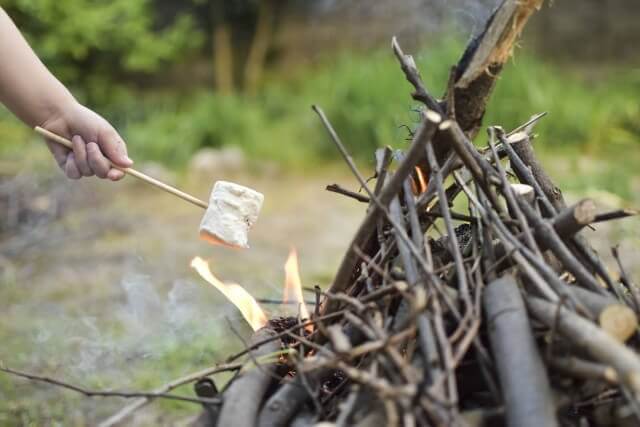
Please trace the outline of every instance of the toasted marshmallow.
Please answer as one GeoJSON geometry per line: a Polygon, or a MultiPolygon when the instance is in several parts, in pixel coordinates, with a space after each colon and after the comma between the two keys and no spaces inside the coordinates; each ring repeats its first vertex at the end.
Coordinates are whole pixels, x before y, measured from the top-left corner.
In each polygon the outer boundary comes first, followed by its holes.
{"type": "Polygon", "coordinates": [[[224,181],[217,181],[214,186],[207,209],[200,225],[200,237],[208,242],[242,248],[248,248],[248,232],[256,222],[264,199],[264,195],[250,188],[233,183],[224,181]]]}

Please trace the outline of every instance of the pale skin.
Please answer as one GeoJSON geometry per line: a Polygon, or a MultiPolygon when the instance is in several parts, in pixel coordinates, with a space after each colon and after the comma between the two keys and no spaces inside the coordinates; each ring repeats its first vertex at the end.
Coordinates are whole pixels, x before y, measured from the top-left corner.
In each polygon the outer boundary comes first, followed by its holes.
{"type": "Polygon", "coordinates": [[[101,116],[79,103],[62,83],[53,76],[35,54],[5,11],[0,7],[0,101],[21,120],[30,127],[39,126],[71,140],[74,148],[70,150],[52,141],[46,141],[48,146],[56,161],[68,178],[75,179],[94,175],[116,181],[124,176],[123,172],[111,167],[111,163],[121,167],[130,167],[134,162],[128,157],[125,143],[116,130],[101,116]]]}

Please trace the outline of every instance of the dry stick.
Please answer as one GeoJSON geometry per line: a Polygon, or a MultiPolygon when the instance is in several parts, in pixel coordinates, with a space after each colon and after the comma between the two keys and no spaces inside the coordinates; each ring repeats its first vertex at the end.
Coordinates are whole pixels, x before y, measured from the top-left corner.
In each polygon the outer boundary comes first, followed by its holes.
{"type": "Polygon", "coordinates": [[[640,211],[633,209],[620,209],[596,215],[593,221],[594,223],[612,220],[624,218],[639,215],[640,211]]]}
{"type": "Polygon", "coordinates": [[[405,180],[404,185],[404,192],[405,206],[407,207],[407,211],[411,232],[412,241],[417,248],[424,248],[424,236],[422,231],[419,217],[414,196],[413,195],[410,190],[409,180],[405,180]]]}
{"type": "Polygon", "coordinates": [[[447,140],[473,177],[476,183],[480,186],[487,196],[493,207],[498,212],[502,212],[502,208],[493,189],[490,185],[491,181],[496,181],[496,172],[487,160],[481,155],[473,144],[466,136],[457,122],[449,120],[447,120],[439,125],[439,131],[442,135],[447,140]]]}
{"type": "MultiPolygon", "coordinates": [[[[534,187],[544,206],[548,216],[555,216],[557,211],[555,207],[541,186],[538,181],[543,180],[549,182],[547,190],[553,192],[552,188],[555,187],[548,176],[541,167],[537,169],[530,169],[512,146],[515,144],[527,144],[528,149],[523,149],[527,154],[530,161],[534,161],[539,164],[529,143],[529,139],[527,134],[521,133],[512,135],[513,142],[511,144],[500,131],[498,135],[503,147],[505,147],[512,165],[519,179],[534,187]],[[540,175],[534,175],[535,172],[540,175]]],[[[620,300],[627,301],[615,285],[601,261],[593,252],[586,240],[581,236],[577,235],[571,239],[573,244],[577,249],[595,269],[598,274],[602,277],[610,288],[612,288],[620,300]]],[[[556,196],[562,197],[560,192],[556,196]]],[[[561,204],[564,204],[564,200],[561,200],[561,204]]]]}
{"type": "Polygon", "coordinates": [[[614,385],[619,385],[619,380],[616,370],[610,366],[581,359],[571,356],[563,357],[552,357],[546,360],[551,368],[557,370],[566,375],[583,380],[595,380],[605,382],[614,385]]]}
{"type": "Polygon", "coordinates": [[[571,252],[557,233],[549,221],[542,219],[535,210],[525,203],[521,203],[520,206],[537,231],[536,235],[544,244],[558,259],[571,274],[584,286],[601,294],[606,294],[606,292],[598,282],[571,252]]]}
{"type": "Polygon", "coordinates": [[[537,236],[545,245],[560,261],[569,272],[571,272],[582,285],[602,294],[606,294],[606,292],[598,282],[571,252],[556,232],[550,222],[543,219],[538,214],[531,206],[524,202],[520,202],[520,206],[527,218],[537,230],[537,236]]]}
{"type": "MultiPolygon", "coordinates": [[[[196,381],[201,378],[209,376],[219,372],[241,369],[242,364],[236,363],[235,364],[227,363],[202,370],[188,375],[172,381],[156,389],[155,392],[162,393],[166,393],[182,385],[196,381]]],[[[99,427],[108,427],[116,425],[123,421],[137,410],[144,406],[152,400],[151,398],[141,398],[124,407],[119,411],[99,424],[99,427]]]]}
{"type": "Polygon", "coordinates": [[[635,307],[636,312],[640,314],[640,289],[630,279],[620,259],[618,248],[614,246],[611,249],[612,254],[618,265],[619,270],[620,274],[620,278],[623,284],[629,289],[632,296],[635,307]]]}
{"type": "Polygon", "coordinates": [[[530,227],[518,204],[520,199],[524,203],[532,203],[527,200],[522,200],[522,197],[516,195],[507,178],[506,172],[498,156],[494,142],[495,136],[495,128],[489,128],[490,134],[489,142],[491,151],[494,158],[496,168],[498,170],[502,185],[502,192],[507,201],[510,210],[515,216],[519,223],[521,228],[524,233],[526,243],[536,256],[541,256],[541,252],[537,245],[530,227]]]}
{"type": "MultiPolygon", "coordinates": [[[[402,170],[408,166],[415,167],[407,162],[415,146],[410,147],[409,152],[397,170],[383,190],[379,198],[371,192],[366,184],[365,180],[359,172],[354,162],[321,109],[316,106],[313,106],[314,111],[319,115],[332,140],[339,150],[352,171],[360,183],[376,206],[370,213],[377,211],[381,212],[386,218],[396,231],[398,237],[404,241],[414,257],[424,272],[434,278],[438,278],[433,273],[421,255],[420,250],[414,245],[403,227],[394,220],[389,213],[383,197],[393,191],[390,199],[398,193],[403,181],[399,181],[398,185],[394,184],[401,172],[405,179],[409,174],[410,170],[402,170]]],[[[447,308],[456,313],[456,307],[452,304],[439,281],[434,281],[434,286],[447,304],[447,308]]],[[[429,111],[425,112],[425,127],[427,123],[436,123],[440,118],[439,114],[429,111]]],[[[342,270],[342,264],[330,290],[337,293],[333,288],[342,270]]],[[[338,306],[331,305],[332,301],[328,301],[325,312],[338,306]]],[[[353,250],[354,239],[348,253],[353,250]]],[[[413,153],[414,157],[417,157],[418,153],[413,153]]],[[[367,222],[368,215],[364,222],[367,222]]],[[[415,144],[420,148],[420,144],[415,144]]],[[[348,286],[348,282],[343,286],[348,286]]]]}
{"type": "Polygon", "coordinates": [[[516,152],[513,147],[514,144],[528,142],[530,137],[527,134],[522,132],[514,134],[509,138],[505,138],[501,132],[498,132],[498,137],[502,144],[502,146],[506,151],[513,169],[520,182],[530,185],[534,188],[544,207],[548,216],[555,216],[557,210],[553,205],[535,176],[532,171],[523,160],[516,152]]]}
{"type": "Polygon", "coordinates": [[[509,137],[519,132],[524,131],[528,134],[530,134],[534,125],[541,119],[547,115],[547,112],[542,112],[533,115],[529,120],[510,131],[510,132],[505,135],[509,137]]]}
{"type": "Polygon", "coordinates": [[[507,425],[516,427],[558,426],[551,390],[546,371],[533,336],[526,309],[515,278],[508,274],[490,283],[484,291],[484,305],[487,315],[487,322],[490,340],[502,389],[506,412],[507,425]]]}
{"type": "Polygon", "coordinates": [[[528,138],[523,138],[523,139],[510,145],[521,160],[530,167],[532,172],[544,193],[557,211],[563,210],[566,206],[561,190],[554,184],[550,177],[546,172],[535,154],[528,138]]]}
{"type": "MultiPolygon", "coordinates": [[[[569,238],[586,226],[591,223],[594,216],[595,205],[591,199],[583,199],[574,205],[565,209],[553,218],[551,222],[554,229],[561,239],[565,240],[569,238]]],[[[500,262],[494,264],[494,268],[499,267],[508,255],[501,244],[497,244],[493,249],[497,257],[500,262]]],[[[534,236],[538,245],[539,249],[543,251],[548,249],[543,239],[539,238],[534,229],[534,236]]]]}
{"type": "Polygon", "coordinates": [[[0,366],[0,371],[20,377],[33,381],[42,382],[73,391],[84,395],[88,397],[111,397],[134,398],[140,398],[151,399],[160,398],[210,405],[217,405],[221,403],[221,399],[215,398],[195,398],[171,394],[164,392],[153,391],[149,392],[126,391],[106,390],[97,390],[89,389],[49,377],[16,370],[2,366],[0,366]]]}
{"type": "MultiPolygon", "coordinates": [[[[404,265],[404,271],[409,285],[413,286],[417,285],[419,280],[417,266],[415,263],[409,260],[411,256],[411,252],[408,245],[396,238],[399,253],[404,265]]],[[[395,197],[390,204],[390,214],[396,222],[402,222],[404,221],[400,204],[398,197],[395,197]]]]}
{"type": "Polygon", "coordinates": [[[375,153],[376,163],[376,183],[373,191],[375,195],[379,195],[383,188],[386,181],[387,174],[392,158],[393,151],[388,145],[383,148],[377,149],[375,153]]]}
{"type": "MultiPolygon", "coordinates": [[[[224,394],[224,402],[220,411],[218,425],[224,426],[253,427],[256,423],[259,409],[265,394],[272,380],[276,366],[272,364],[240,374],[227,389],[224,394]]],[[[276,352],[280,349],[280,342],[272,341],[250,351],[251,359],[257,359],[276,352]]],[[[258,330],[252,337],[252,344],[269,338],[273,338],[276,333],[267,326],[258,330]]]]}
{"type": "Polygon", "coordinates": [[[423,83],[418,69],[412,56],[404,54],[397,41],[395,35],[392,39],[392,49],[399,62],[400,62],[401,68],[408,82],[413,86],[415,90],[411,95],[414,100],[421,102],[427,106],[431,110],[444,114],[444,112],[440,104],[426,89],[423,83]]]}
{"type": "MultiPolygon", "coordinates": [[[[422,124],[416,133],[403,161],[394,174],[376,198],[382,207],[386,207],[394,196],[399,192],[405,179],[413,170],[426,143],[432,138],[436,131],[436,126],[441,118],[435,113],[428,111],[422,124]]],[[[359,259],[353,248],[358,247],[366,251],[375,236],[375,230],[377,226],[377,222],[383,213],[381,208],[376,204],[367,214],[363,222],[350,243],[349,248],[345,254],[330,288],[331,292],[340,292],[346,290],[350,284],[358,263],[359,259]]],[[[329,301],[323,309],[323,313],[332,313],[338,306],[329,301]]],[[[320,111],[315,106],[314,111],[320,111]]]]}
{"type": "Polygon", "coordinates": [[[453,357],[452,350],[446,334],[443,316],[438,299],[433,299],[433,308],[434,330],[440,350],[441,358],[443,362],[445,379],[448,387],[449,395],[449,400],[452,406],[452,410],[457,415],[458,395],[455,372],[455,364],[453,357]]]}
{"type": "Polygon", "coordinates": [[[556,323],[558,332],[566,339],[589,354],[593,358],[604,364],[612,366],[617,371],[620,381],[630,387],[636,393],[636,399],[640,391],[640,359],[634,351],[622,344],[591,322],[570,311],[563,307],[558,308],[558,306],[535,297],[528,297],[526,302],[529,309],[535,317],[550,328],[556,323]]]}
{"type": "Polygon", "coordinates": [[[596,206],[593,200],[589,199],[583,199],[571,206],[560,211],[552,220],[552,224],[555,231],[561,238],[565,239],[576,234],[586,226],[589,224],[594,222],[596,217],[596,206]]]}
{"type": "MultiPolygon", "coordinates": [[[[257,425],[260,427],[276,427],[289,425],[289,422],[309,398],[307,394],[302,392],[303,388],[302,379],[297,375],[293,380],[282,385],[267,401],[261,411],[257,425]]],[[[406,339],[406,335],[411,335],[411,330],[398,333],[395,337],[390,337],[387,342],[383,341],[369,342],[358,347],[354,347],[347,356],[350,357],[359,357],[372,351],[381,350],[387,345],[406,339]]],[[[332,372],[330,367],[333,366],[334,360],[319,356],[320,361],[314,363],[313,370],[307,376],[307,381],[317,383],[324,380],[332,372]]]]}
{"type": "Polygon", "coordinates": [[[426,150],[428,162],[432,172],[431,174],[434,178],[438,196],[438,201],[448,234],[449,234],[450,250],[453,256],[458,283],[458,289],[468,310],[471,305],[470,293],[461,253],[459,248],[457,236],[454,229],[451,216],[448,209],[448,203],[444,189],[443,178],[441,174],[440,167],[437,162],[433,148],[431,144],[427,144],[426,150]]]}
{"type": "Polygon", "coordinates": [[[356,192],[343,188],[337,184],[332,184],[328,185],[324,188],[328,191],[338,193],[354,199],[360,202],[369,203],[370,199],[368,197],[356,192]]]}
{"type": "Polygon", "coordinates": [[[498,216],[491,216],[492,210],[483,207],[459,176],[454,172],[453,176],[460,185],[472,204],[474,205],[487,227],[491,227],[504,246],[506,253],[510,254],[513,259],[520,267],[522,271],[538,290],[546,298],[552,301],[556,301],[559,299],[556,292],[562,294],[564,290],[556,281],[547,282],[541,275],[522,254],[525,249],[521,243],[511,235],[498,216]],[[550,285],[553,285],[553,289],[550,285]]]}

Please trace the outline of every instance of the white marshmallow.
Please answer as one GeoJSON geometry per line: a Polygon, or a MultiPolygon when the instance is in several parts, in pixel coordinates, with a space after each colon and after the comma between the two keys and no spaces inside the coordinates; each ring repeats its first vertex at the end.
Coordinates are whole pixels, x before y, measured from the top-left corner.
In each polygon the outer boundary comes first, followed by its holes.
{"type": "Polygon", "coordinates": [[[251,189],[234,183],[223,181],[217,181],[214,186],[207,209],[200,225],[200,237],[214,244],[220,244],[243,248],[248,248],[248,232],[257,220],[264,198],[263,194],[251,189]]]}

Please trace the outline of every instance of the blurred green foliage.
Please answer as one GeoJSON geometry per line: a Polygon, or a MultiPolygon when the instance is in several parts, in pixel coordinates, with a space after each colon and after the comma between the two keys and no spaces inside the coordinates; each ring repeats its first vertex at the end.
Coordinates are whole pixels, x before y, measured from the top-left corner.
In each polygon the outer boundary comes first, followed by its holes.
{"type": "MultiPolygon", "coordinates": [[[[415,128],[419,105],[410,99],[411,87],[406,82],[395,60],[388,51],[364,55],[345,52],[312,68],[301,69],[288,78],[272,75],[257,96],[219,95],[206,91],[178,96],[152,96],[142,104],[148,105],[137,121],[126,126],[125,133],[131,142],[131,150],[140,157],[181,164],[198,148],[208,146],[239,145],[251,157],[258,159],[266,158],[303,167],[337,157],[337,153],[310,108],[313,103],[322,107],[352,153],[361,159],[370,160],[375,148],[384,145],[402,147],[408,134],[406,126],[415,128]]],[[[640,141],[640,107],[637,100],[640,95],[640,72],[604,71],[591,80],[577,71],[562,69],[531,57],[519,56],[505,68],[488,109],[484,124],[499,124],[508,129],[524,122],[534,113],[546,111],[550,114],[535,128],[547,145],[555,148],[571,146],[592,150],[624,147],[640,141]]],[[[415,57],[424,79],[435,95],[443,94],[450,64],[455,63],[462,46],[450,40],[437,46],[428,47],[415,57]]]]}
{"type": "MultiPolygon", "coordinates": [[[[351,152],[361,160],[371,162],[374,149],[385,144],[401,148],[418,118],[416,111],[420,106],[409,98],[411,90],[390,51],[359,53],[344,51],[326,57],[314,65],[290,69],[274,68],[269,71],[255,95],[238,92],[223,94],[202,83],[189,82],[188,74],[180,80],[158,84],[172,67],[179,63],[188,72],[190,63],[200,61],[209,54],[197,51],[208,40],[199,16],[189,12],[188,5],[206,8],[207,1],[194,0],[187,2],[167,19],[154,16],[158,5],[154,0],[117,0],[106,2],[87,0],[5,0],[3,5],[25,33],[43,60],[64,82],[69,83],[80,100],[104,115],[117,126],[128,141],[131,153],[136,159],[161,161],[175,168],[183,166],[195,151],[203,147],[239,146],[255,161],[271,160],[287,166],[302,169],[337,158],[337,153],[309,106],[316,103],[323,108],[351,152]]],[[[536,128],[546,150],[573,147],[589,152],[623,151],[640,141],[640,74],[638,70],[568,68],[550,64],[517,50],[514,60],[505,67],[485,117],[484,125],[499,124],[509,129],[525,121],[533,113],[545,111],[550,113],[536,128]]],[[[444,92],[449,67],[456,63],[465,43],[447,38],[423,47],[415,59],[431,92],[438,96],[444,92]]],[[[0,110],[0,141],[24,140],[28,131],[7,118],[7,113],[0,110]]]]}
{"type": "Polygon", "coordinates": [[[154,17],[154,8],[151,0],[116,0],[106,1],[84,0],[4,0],[2,5],[16,23],[45,64],[64,82],[73,86],[75,92],[79,92],[82,98],[102,104],[117,100],[126,90],[125,82],[142,78],[158,71],[165,65],[174,63],[199,46],[202,41],[202,34],[196,30],[193,17],[186,13],[175,16],[172,22],[160,27],[154,17]]]}

